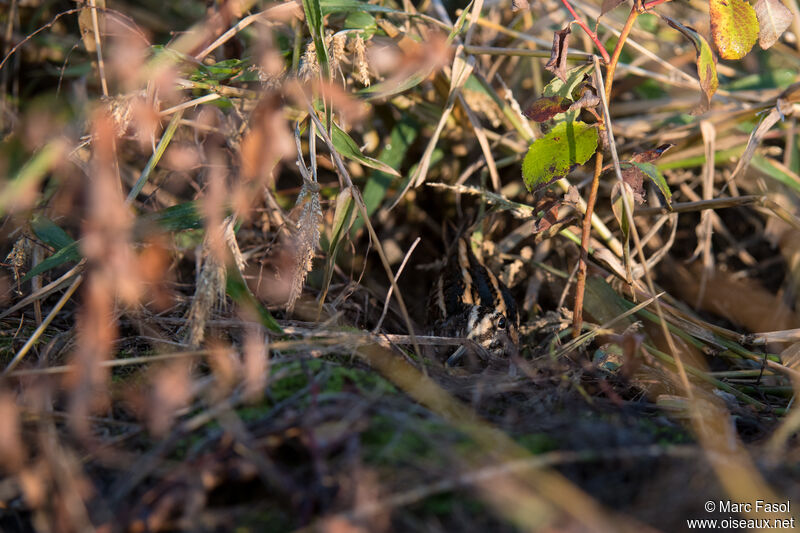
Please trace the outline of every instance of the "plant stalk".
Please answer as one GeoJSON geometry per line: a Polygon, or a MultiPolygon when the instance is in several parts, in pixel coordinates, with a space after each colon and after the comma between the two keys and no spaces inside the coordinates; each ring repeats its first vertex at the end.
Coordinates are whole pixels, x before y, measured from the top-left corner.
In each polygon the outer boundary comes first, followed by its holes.
{"type": "Polygon", "coordinates": [[[586,279],[589,243],[593,211],[599,186],[599,178],[603,168],[603,155],[602,151],[598,151],[595,156],[595,170],[588,198],[582,226],[582,230],[579,265],[576,280],[575,302],[573,314],[573,337],[579,336],[581,332],[582,320],[583,303],[586,279]]]}
{"type": "MultiPolygon", "coordinates": [[[[603,167],[603,154],[601,148],[595,156],[595,169],[586,204],[586,208],[582,228],[579,265],[577,275],[575,297],[573,312],[573,337],[580,334],[583,319],[582,315],[585,290],[588,255],[592,215],[596,201],[600,178],[603,167]]],[[[608,99],[613,85],[614,75],[624,44],[632,29],[634,23],[639,13],[636,6],[632,8],[609,62],[607,52],[598,43],[598,48],[602,51],[607,65],[607,73],[605,81],[605,94],[608,99]]],[[[607,125],[602,120],[597,124],[601,134],[607,125]]],[[[570,7],[566,1],[562,0],[566,6],[570,7]]],[[[575,16],[574,11],[570,9],[571,13],[575,16]]]]}

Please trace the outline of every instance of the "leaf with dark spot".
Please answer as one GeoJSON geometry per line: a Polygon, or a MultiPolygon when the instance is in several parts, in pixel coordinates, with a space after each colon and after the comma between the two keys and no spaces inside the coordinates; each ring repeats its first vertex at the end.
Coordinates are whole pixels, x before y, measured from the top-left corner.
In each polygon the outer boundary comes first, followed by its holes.
{"type": "Polygon", "coordinates": [[[545,65],[545,69],[551,72],[560,79],[566,83],[567,79],[566,74],[566,68],[567,54],[569,38],[571,31],[569,24],[567,27],[562,30],[554,32],[554,36],[550,59],[545,65]]]}
{"type": "Polygon", "coordinates": [[[583,165],[596,152],[598,139],[597,127],[581,122],[560,122],[546,135],[536,140],[531,144],[522,164],[522,172],[526,187],[532,192],[569,173],[577,165],[583,165]]]}
{"type": "Polygon", "coordinates": [[[541,97],[534,101],[532,105],[524,112],[524,116],[531,120],[538,122],[543,122],[552,118],[558,114],[563,112],[570,108],[572,101],[558,96],[551,96],[549,97],[541,97]]]}
{"type": "Polygon", "coordinates": [[[759,22],[755,9],[746,0],[709,0],[709,10],[711,34],[722,59],[741,59],[749,52],[759,36],[759,22]]]}
{"type": "Polygon", "coordinates": [[[631,160],[633,162],[644,163],[651,162],[659,158],[665,152],[674,146],[674,144],[668,143],[657,146],[655,149],[653,149],[642,152],[637,153],[632,155],[631,160]]]}

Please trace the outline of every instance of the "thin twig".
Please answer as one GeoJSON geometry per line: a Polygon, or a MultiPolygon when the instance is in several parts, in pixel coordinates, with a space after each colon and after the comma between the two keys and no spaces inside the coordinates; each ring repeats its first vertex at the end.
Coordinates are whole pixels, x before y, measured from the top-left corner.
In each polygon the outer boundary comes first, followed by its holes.
{"type": "Polygon", "coordinates": [[[0,61],[0,68],[1,70],[9,58],[22,46],[29,41],[39,33],[53,26],[61,17],[79,12],[86,8],[81,7],[67,10],[57,14],[46,24],[38,28],[14,46],[4,57],[2,61],[0,61]]]}
{"type": "Polygon", "coordinates": [[[600,41],[596,33],[590,29],[580,16],[576,13],[574,9],[568,1],[569,0],[561,0],[564,5],[573,17],[575,22],[581,27],[594,43],[603,58],[604,62],[607,64],[611,61],[607,51],[604,46],[600,41]]]}
{"type": "Polygon", "coordinates": [[[94,37],[98,64],[98,72],[104,97],[108,98],[109,94],[107,80],[106,80],[104,60],[102,54],[101,41],[99,31],[99,25],[95,0],[89,0],[94,37]]]}
{"type": "Polygon", "coordinates": [[[82,260],[80,263],[61,276],[61,277],[29,295],[18,302],[8,309],[0,313],[0,319],[4,318],[34,302],[43,299],[60,288],[74,277],[82,272],[85,265],[85,260],[82,260]]]}
{"type": "MultiPolygon", "coordinates": [[[[465,52],[474,55],[491,55],[514,56],[548,58],[551,56],[551,51],[542,49],[525,49],[470,45],[464,47],[465,52]]],[[[567,60],[578,61],[585,61],[591,58],[592,54],[584,53],[569,52],[567,55],[567,60]]]]}
{"type": "Polygon", "coordinates": [[[298,5],[295,1],[291,0],[290,1],[279,4],[266,9],[258,13],[245,17],[240,20],[204,49],[194,56],[195,58],[201,60],[217,48],[229,40],[249,25],[261,18],[267,18],[274,17],[279,18],[288,17],[298,10],[298,5]]]}
{"type": "MultiPolygon", "coordinates": [[[[420,237],[417,237],[405,255],[403,260],[394,277],[395,283],[397,282],[405,267],[409,258],[420,241],[420,237]]],[[[377,333],[380,329],[387,313],[394,287],[392,284],[387,294],[381,316],[372,333],[377,333]]]]}
{"type": "MultiPolygon", "coordinates": [[[[407,506],[437,494],[492,481],[504,476],[519,475],[548,466],[553,466],[578,463],[612,461],[641,458],[648,459],[666,456],[677,458],[690,458],[698,456],[702,451],[699,447],[692,445],[672,445],[665,447],[658,445],[646,445],[637,447],[629,447],[605,450],[568,451],[561,450],[543,453],[529,458],[514,460],[465,472],[455,477],[445,479],[393,494],[373,502],[362,504],[340,515],[352,520],[362,519],[400,507],[407,506]]],[[[300,531],[316,531],[308,528],[300,531]]]]}
{"type": "Polygon", "coordinates": [[[84,275],[79,275],[55,305],[48,315],[36,329],[23,346],[9,363],[3,371],[2,376],[6,375],[15,368],[39,338],[55,317],[71,297],[80,285],[84,275]]]}
{"type": "Polygon", "coordinates": [[[770,332],[758,333],[743,336],[741,341],[743,344],[762,345],[773,342],[785,343],[788,342],[796,342],[800,341],[800,329],[791,329],[787,330],[775,331],[770,332]]]}
{"type": "Polygon", "coordinates": [[[607,67],[605,87],[605,91],[606,97],[610,98],[612,85],[613,85],[615,72],[622,50],[635,21],[638,15],[635,5],[631,9],[630,13],[622,30],[619,37],[610,62],[607,61],[607,67]]]}
{"type": "Polygon", "coordinates": [[[666,215],[672,213],[684,213],[708,210],[712,210],[737,207],[752,204],[758,204],[767,197],[760,195],[749,195],[729,198],[719,198],[707,200],[679,203],[672,203],[671,208],[666,206],[645,208],[637,208],[634,212],[634,216],[651,216],[666,215]]]}
{"type": "MultiPolygon", "coordinates": [[[[477,21],[478,25],[502,33],[511,37],[541,46],[546,47],[548,55],[544,57],[550,57],[550,49],[552,42],[513,30],[495,22],[480,17],[477,21]]],[[[587,60],[592,58],[593,54],[574,49],[567,49],[568,54],[567,59],[582,60],[587,60]]]]}
{"type": "MultiPolygon", "coordinates": [[[[604,90],[600,90],[600,87],[609,86],[608,80],[604,85],[599,61],[595,58],[595,71],[598,81],[598,91],[601,101],[603,115],[606,122],[609,147],[614,164],[615,174],[619,183],[624,183],[617,153],[608,105],[608,93],[604,90]]],[[[694,394],[689,382],[687,372],[679,355],[673,338],[669,331],[660,302],[655,300],[655,307],[662,331],[676,365],[681,381],[691,405],[695,405],[694,394]]],[[[633,240],[640,259],[648,289],[651,295],[657,294],[647,265],[647,261],[633,217],[633,208],[627,195],[622,193],[621,197],[633,240]]]]}
{"type": "Polygon", "coordinates": [[[159,116],[163,117],[168,116],[179,111],[183,110],[216,100],[222,97],[222,95],[215,93],[211,93],[168,108],[159,112],[159,116]]]}
{"type": "Polygon", "coordinates": [[[414,327],[401,293],[394,280],[394,276],[380,240],[372,225],[370,218],[359,189],[354,185],[344,164],[334,146],[323,125],[317,116],[312,104],[307,102],[308,113],[318,128],[318,133],[326,143],[339,173],[352,194],[363,220],[390,282],[396,293],[397,301],[409,332],[417,356],[421,357],[421,352],[415,338],[414,327]]]}
{"type": "MultiPolygon", "coordinates": [[[[576,281],[576,286],[573,313],[573,335],[576,339],[582,330],[582,316],[586,279],[590,235],[594,211],[600,179],[603,167],[603,155],[602,150],[598,150],[595,156],[595,168],[593,178],[591,183],[589,195],[586,201],[586,207],[583,218],[580,249],[580,253],[576,281]]],[[[597,126],[602,131],[604,127],[602,123],[597,126]]]]}

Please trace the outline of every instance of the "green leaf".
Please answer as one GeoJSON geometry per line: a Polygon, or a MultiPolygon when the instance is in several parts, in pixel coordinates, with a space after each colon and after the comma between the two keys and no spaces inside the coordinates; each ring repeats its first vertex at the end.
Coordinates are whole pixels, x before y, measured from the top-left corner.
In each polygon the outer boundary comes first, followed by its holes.
{"type": "Polygon", "coordinates": [[[81,256],[77,242],[68,235],[67,233],[48,218],[38,214],[33,217],[31,222],[31,226],[35,235],[44,242],[55,249],[55,253],[38,264],[28,272],[21,280],[22,284],[35,276],[62,265],[67,262],[79,260],[81,256]]]}
{"type": "Polygon", "coordinates": [[[201,64],[195,71],[190,74],[190,79],[196,81],[204,81],[215,84],[220,81],[226,80],[242,72],[247,66],[246,61],[239,59],[230,59],[217,62],[210,65],[201,64]]]}
{"type": "MultiPolygon", "coordinates": [[[[592,63],[589,63],[572,68],[566,72],[566,83],[556,76],[543,88],[542,97],[559,97],[563,99],[573,99],[573,93],[580,83],[582,83],[587,74],[593,71],[594,67],[592,63]]],[[[581,110],[576,110],[557,114],[553,119],[557,121],[563,120],[568,121],[574,121],[581,110]]]]}
{"type": "MultiPolygon", "coordinates": [[[[401,167],[411,144],[415,141],[418,135],[419,126],[414,120],[408,117],[404,117],[393,128],[390,135],[389,143],[385,145],[378,158],[392,168],[397,169],[401,167]]],[[[363,191],[363,199],[370,216],[380,206],[393,182],[395,182],[395,177],[384,172],[374,171],[369,176],[363,191]]],[[[360,229],[364,221],[359,217],[353,225],[355,231],[360,229]]]]}
{"type": "Polygon", "coordinates": [[[320,0],[319,3],[322,15],[326,15],[331,13],[344,12],[352,13],[353,12],[369,12],[392,13],[404,13],[401,11],[379,5],[371,4],[357,0],[320,0]]]}
{"type": "Polygon", "coordinates": [[[420,72],[409,76],[403,82],[398,84],[395,80],[389,80],[375,84],[358,91],[358,94],[366,96],[368,100],[384,98],[405,92],[418,85],[428,78],[435,68],[431,66],[426,68],[420,72]]]}
{"type": "Polygon", "coordinates": [[[21,280],[21,284],[35,276],[58,267],[67,262],[80,260],[81,256],[79,249],[79,243],[75,241],[55,253],[43,261],[27,272],[25,276],[21,280]]]}
{"type": "Polygon", "coordinates": [[[627,182],[618,182],[613,185],[611,196],[612,211],[625,239],[627,245],[630,234],[630,229],[627,216],[625,210],[625,202],[623,198],[623,194],[627,198],[629,206],[633,207],[635,203],[634,193],[632,188],[627,182]]]}
{"type": "Polygon", "coordinates": [[[566,83],[557,77],[553,78],[543,89],[542,95],[547,97],[554,96],[559,96],[563,98],[572,98],[572,94],[575,89],[584,79],[586,75],[593,71],[594,67],[592,63],[581,65],[566,71],[566,83]]]}
{"type": "Polygon", "coordinates": [[[321,68],[324,80],[330,79],[330,74],[327,50],[325,45],[324,24],[322,10],[320,4],[320,0],[302,0],[306,21],[315,45],[317,58],[321,68]]]}
{"type": "Polygon", "coordinates": [[[463,9],[459,17],[454,25],[452,30],[448,36],[447,41],[448,44],[451,44],[457,35],[461,33],[467,19],[467,17],[470,13],[474,0],[470,0],[469,4],[463,9]]]}
{"type": "Polygon", "coordinates": [[[334,123],[332,130],[332,136],[331,141],[338,152],[342,155],[374,169],[390,174],[396,177],[401,176],[398,172],[390,166],[376,159],[363,155],[355,141],[345,132],[334,123]]]}
{"type": "Polygon", "coordinates": [[[800,193],[800,179],[797,175],[792,173],[790,169],[787,169],[775,161],[760,154],[753,155],[750,165],[754,168],[764,173],[771,178],[787,186],[800,193]]]}
{"type": "Polygon", "coordinates": [[[682,24],[669,17],[662,15],[662,18],[671,26],[679,31],[693,43],[696,49],[696,59],[697,69],[701,87],[704,97],[701,107],[701,111],[707,110],[710,105],[711,98],[719,86],[713,54],[706,40],[697,32],[693,29],[682,24]]]}
{"type": "Polygon", "coordinates": [[[75,242],[65,231],[48,218],[39,214],[35,214],[31,221],[31,227],[35,235],[42,241],[53,248],[57,251],[75,242]]]}
{"type": "Polygon", "coordinates": [[[162,231],[173,232],[203,228],[204,226],[204,218],[198,210],[196,202],[192,201],[173,206],[154,213],[147,213],[137,218],[135,225],[135,232],[137,236],[144,231],[149,230],[148,226],[157,225],[162,231]]]}
{"type": "Polygon", "coordinates": [[[755,11],[751,5],[743,0],[709,0],[711,32],[713,39],[722,59],[742,59],[752,48],[759,36],[759,24],[755,11]]]}
{"type": "MultiPolygon", "coordinates": [[[[602,277],[594,276],[587,276],[584,303],[584,311],[588,313],[596,322],[601,324],[612,320],[616,320],[627,311],[632,306],[613,289],[602,277]]],[[[631,326],[635,321],[635,317],[625,317],[616,322],[615,327],[621,331],[631,326]]],[[[642,332],[647,335],[646,331],[642,332]]]]}
{"type": "Polygon", "coordinates": [[[337,195],[331,237],[327,253],[331,254],[338,245],[343,235],[349,228],[349,226],[352,222],[352,214],[354,205],[352,201],[352,194],[349,188],[343,190],[337,195]]]}
{"type": "Polygon", "coordinates": [[[377,25],[375,17],[374,17],[368,13],[361,11],[357,11],[349,14],[344,23],[344,28],[349,29],[356,29],[363,30],[365,39],[371,37],[377,30],[377,25]]]}
{"type": "Polygon", "coordinates": [[[345,188],[337,195],[332,230],[328,250],[321,293],[319,300],[320,306],[324,303],[332,278],[335,268],[336,258],[345,236],[349,231],[355,219],[354,214],[354,205],[350,188],[345,188]]]}
{"type": "MultiPolygon", "coordinates": [[[[34,267],[22,278],[21,282],[25,282],[34,276],[56,268],[68,262],[80,260],[82,256],[80,252],[79,242],[75,241],[54,223],[45,217],[38,215],[31,222],[32,228],[37,237],[58,251],[34,267]]],[[[155,224],[161,231],[174,232],[204,228],[204,219],[198,211],[195,202],[186,202],[155,213],[148,213],[137,218],[134,225],[134,235],[137,240],[143,239],[152,229],[155,224]]]]}
{"type": "Polygon", "coordinates": [[[548,184],[554,180],[566,175],[574,166],[583,164],[596,152],[598,141],[598,132],[594,126],[581,122],[570,122],[559,122],[545,137],[538,139],[532,143],[523,161],[522,168],[523,177],[527,188],[532,191],[548,184]]]}
{"type": "Polygon", "coordinates": [[[635,195],[632,187],[626,181],[618,182],[613,185],[611,196],[612,211],[616,220],[619,225],[623,235],[623,261],[626,268],[626,276],[630,281],[631,277],[630,236],[630,228],[626,205],[624,198],[627,198],[627,206],[632,208],[635,204],[635,195]]]}

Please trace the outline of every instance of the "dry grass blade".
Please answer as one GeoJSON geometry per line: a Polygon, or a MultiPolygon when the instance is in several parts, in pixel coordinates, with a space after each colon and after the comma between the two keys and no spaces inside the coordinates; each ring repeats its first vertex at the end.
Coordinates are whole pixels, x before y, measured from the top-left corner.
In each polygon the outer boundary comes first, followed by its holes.
{"type": "Polygon", "coordinates": [[[82,261],[59,278],[46,285],[35,292],[30,294],[0,314],[0,319],[4,318],[37,301],[40,301],[56,291],[75,277],[81,274],[85,267],[85,262],[82,261]]]}
{"type": "Polygon", "coordinates": [[[597,452],[566,452],[562,451],[550,452],[527,458],[481,468],[461,474],[457,478],[446,479],[426,485],[419,486],[404,492],[391,495],[376,502],[363,505],[341,515],[350,519],[357,519],[380,513],[390,509],[410,505],[440,493],[447,492],[460,488],[483,484],[513,474],[523,475],[532,470],[574,463],[591,462],[601,458],[606,459],[640,457],[654,457],[665,455],[680,457],[692,457],[698,454],[698,448],[691,446],[676,446],[664,448],[659,446],[648,446],[639,448],[626,448],[622,450],[605,450],[597,452]]]}
{"type": "MultiPolygon", "coordinates": [[[[419,402],[451,421],[479,443],[482,450],[489,450],[487,459],[500,465],[507,462],[523,460],[528,454],[503,433],[481,421],[475,414],[455,400],[428,378],[412,367],[408,363],[379,347],[359,348],[359,353],[374,368],[390,379],[419,402]]],[[[491,496],[491,491],[502,487],[497,479],[496,484],[479,487],[492,505],[497,505],[508,512],[510,508],[527,509],[535,508],[545,513],[550,509],[563,513],[585,528],[607,531],[612,529],[610,516],[593,500],[556,472],[539,468],[528,472],[524,479],[512,478],[508,480],[516,490],[502,490],[504,497],[509,499],[502,503],[491,496]]],[[[535,527],[542,524],[535,516],[514,513],[520,527],[535,527]]],[[[616,521],[613,530],[625,530],[629,527],[636,527],[633,523],[616,521]]],[[[475,459],[480,460],[481,453],[475,459]]]]}
{"type": "MultiPolygon", "coordinates": [[[[698,244],[693,254],[692,259],[702,255],[703,268],[698,295],[695,303],[695,307],[699,306],[705,292],[707,279],[714,267],[712,244],[712,230],[713,226],[712,211],[702,211],[701,222],[697,229],[698,244]]],[[[711,200],[713,195],[713,186],[715,174],[715,150],[716,131],[711,123],[707,121],[702,121],[700,127],[706,152],[705,156],[706,160],[703,173],[703,200],[711,200]]]]}
{"type": "Polygon", "coordinates": [[[748,141],[747,146],[731,176],[729,181],[733,181],[745,171],[748,167],[756,150],[763,140],[766,134],[778,121],[783,119],[783,114],[780,108],[780,101],[777,106],[771,109],[769,113],[765,116],[751,134],[748,141]]]}
{"type": "Polygon", "coordinates": [[[14,370],[15,368],[39,339],[42,334],[80,286],[83,279],[83,275],[78,275],[53,308],[46,317],[31,335],[23,346],[6,366],[1,374],[6,375],[14,370]]]}
{"type": "Polygon", "coordinates": [[[350,176],[332,142],[326,133],[324,127],[317,117],[313,107],[309,105],[308,109],[309,115],[316,125],[322,138],[326,143],[330,151],[340,175],[351,190],[354,199],[367,228],[374,245],[378,253],[387,276],[395,292],[405,322],[412,339],[416,354],[420,354],[419,348],[415,340],[414,328],[402,295],[394,280],[394,276],[381,243],[370,221],[367,210],[360,192],[353,184],[350,176]]]}
{"type": "MultiPolygon", "coordinates": [[[[98,70],[103,94],[106,98],[109,96],[108,83],[106,78],[105,63],[103,58],[100,34],[100,25],[98,21],[98,17],[96,4],[97,0],[89,0],[91,15],[92,28],[97,56],[98,70]]],[[[105,7],[105,0],[100,0],[103,8],[105,7]]]]}
{"type": "Polygon", "coordinates": [[[477,138],[485,159],[489,172],[493,189],[498,192],[501,187],[499,175],[496,163],[491,151],[488,140],[483,127],[478,118],[466,102],[460,92],[458,96],[459,101],[466,112],[477,138]]]}
{"type": "Polygon", "coordinates": [[[790,330],[786,330],[760,333],[755,333],[744,336],[742,340],[742,344],[762,345],[774,342],[796,342],[800,341],[800,329],[794,329],[790,330]]]}
{"type": "MultiPolygon", "coordinates": [[[[714,468],[716,475],[731,498],[741,501],[754,500],[761,494],[768,494],[777,501],[778,497],[760,475],[747,452],[743,447],[737,436],[732,432],[727,409],[704,395],[698,397],[696,389],[690,384],[687,372],[673,338],[668,329],[662,308],[656,300],[655,305],[662,331],[668,343],[689,403],[691,416],[695,431],[714,468]],[[735,464],[736,468],[730,469],[731,464],[735,464]]],[[[639,256],[646,262],[633,219],[632,206],[626,205],[626,212],[639,256]]],[[[616,174],[619,181],[623,181],[614,143],[613,132],[609,128],[609,141],[616,174]]],[[[600,94],[603,106],[603,111],[607,124],[611,124],[605,92],[601,90],[600,94]]],[[[654,285],[646,268],[645,275],[650,292],[654,293],[654,285]]],[[[598,62],[595,58],[595,71],[600,81],[602,76],[598,62]]],[[[745,512],[748,517],[763,517],[763,513],[755,512],[745,512]]],[[[597,83],[601,87],[605,84],[597,83]]]]}
{"type": "Polygon", "coordinates": [[[674,203],[670,207],[660,207],[638,208],[634,211],[634,216],[645,216],[664,215],[672,213],[687,213],[696,211],[713,210],[728,208],[760,203],[766,199],[766,196],[752,195],[741,196],[728,198],[719,198],[681,203],[674,203]]]}
{"type": "Polygon", "coordinates": [[[411,177],[408,184],[395,202],[392,207],[396,206],[405,193],[411,186],[419,187],[425,180],[434,150],[448,118],[453,110],[459,91],[471,74],[474,68],[474,58],[465,56],[463,46],[459,46],[456,50],[451,70],[450,89],[446,103],[433,134],[425,150],[415,173],[411,177]]]}
{"type": "MultiPolygon", "coordinates": [[[[420,242],[419,236],[413,243],[406,253],[400,266],[394,278],[395,285],[396,284],[414,250],[420,242]]],[[[379,332],[388,311],[392,293],[394,287],[390,287],[389,291],[388,291],[382,312],[377,324],[373,330],[373,334],[379,332]]]]}
{"type": "Polygon", "coordinates": [[[657,299],[661,297],[664,293],[662,292],[649,299],[644,301],[605,323],[596,327],[592,326],[589,331],[582,333],[565,344],[556,352],[555,357],[560,357],[568,354],[574,351],[579,347],[589,342],[595,337],[611,330],[610,328],[618,322],[634,314],[650,305],[657,299]]]}
{"type": "Polygon", "coordinates": [[[257,5],[252,1],[126,5],[124,14],[94,0],[60,13],[13,0],[0,16],[4,38],[0,78],[0,318],[0,529],[197,531],[239,528],[268,531],[625,531],[686,529],[688,519],[790,519],[790,513],[756,513],[755,502],[795,499],[800,359],[800,159],[796,133],[800,54],[780,20],[764,36],[774,45],[741,63],[715,61],[701,36],[710,16],[702,4],[569,0],[501,3],[476,0],[454,11],[444,1],[308,0],[257,5]],[[547,162],[535,173],[546,186],[531,192],[531,162],[550,139],[564,143],[555,183],[547,162]],[[717,517],[692,511],[706,502],[748,502],[752,509],[717,517]],[[703,116],[691,115],[699,77],[710,107],[703,116]],[[452,243],[470,237],[481,245],[472,258],[452,243]],[[552,34],[567,24],[574,30],[568,43],[552,34]],[[494,354],[493,338],[501,338],[507,357],[494,354]],[[686,42],[664,22],[685,28],[686,42]],[[558,77],[543,67],[553,57],[558,77]]]}

